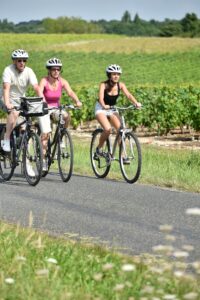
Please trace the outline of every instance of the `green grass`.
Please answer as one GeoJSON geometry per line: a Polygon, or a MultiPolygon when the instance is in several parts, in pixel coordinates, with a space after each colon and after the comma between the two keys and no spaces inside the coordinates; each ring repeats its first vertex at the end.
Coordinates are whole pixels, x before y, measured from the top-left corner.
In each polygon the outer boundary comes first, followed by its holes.
{"type": "MultiPolygon", "coordinates": [[[[199,151],[195,150],[172,149],[162,148],[158,146],[142,145],[142,169],[141,176],[138,182],[144,184],[150,184],[178,189],[187,191],[200,192],[200,156],[199,151]]],[[[91,176],[95,176],[91,168],[89,153],[90,138],[78,138],[74,136],[73,138],[74,144],[75,159],[74,164],[74,172],[78,174],[82,174],[91,176]]],[[[110,172],[107,177],[111,179],[123,180],[118,162],[113,162],[110,172]]]]}
{"type": "Polygon", "coordinates": [[[190,274],[186,263],[176,260],[170,261],[165,255],[159,259],[149,255],[127,257],[129,256],[121,255],[102,247],[91,245],[91,242],[86,243],[72,241],[68,238],[53,238],[30,229],[24,229],[5,224],[0,222],[0,291],[1,299],[18,300],[41,300],[45,299],[58,300],[74,299],[72,300],[101,299],[111,300],[168,299],[199,299],[200,295],[199,266],[193,267],[193,274],[190,274]]]}

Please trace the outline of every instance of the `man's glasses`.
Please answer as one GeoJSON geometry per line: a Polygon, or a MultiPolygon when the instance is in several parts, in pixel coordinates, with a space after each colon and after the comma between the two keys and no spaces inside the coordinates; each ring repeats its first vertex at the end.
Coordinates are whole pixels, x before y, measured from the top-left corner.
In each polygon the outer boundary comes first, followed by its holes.
{"type": "Polygon", "coordinates": [[[22,62],[26,63],[28,61],[25,59],[18,59],[17,62],[21,63],[22,62]]]}

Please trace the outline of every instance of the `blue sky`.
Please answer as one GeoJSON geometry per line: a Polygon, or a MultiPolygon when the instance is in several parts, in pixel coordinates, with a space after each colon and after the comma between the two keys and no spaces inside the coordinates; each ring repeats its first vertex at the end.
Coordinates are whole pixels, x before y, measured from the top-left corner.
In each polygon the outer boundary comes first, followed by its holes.
{"type": "Polygon", "coordinates": [[[96,20],[103,19],[108,20],[115,19],[120,20],[125,10],[130,12],[133,18],[137,12],[141,19],[148,20],[153,19],[161,21],[166,18],[179,20],[184,17],[186,13],[195,12],[200,19],[200,0],[35,0],[31,1],[27,0],[2,0],[0,7],[0,20],[6,19],[15,23],[32,20],[40,20],[46,17],[56,18],[61,16],[76,17],[80,17],[86,20],[96,20]]]}

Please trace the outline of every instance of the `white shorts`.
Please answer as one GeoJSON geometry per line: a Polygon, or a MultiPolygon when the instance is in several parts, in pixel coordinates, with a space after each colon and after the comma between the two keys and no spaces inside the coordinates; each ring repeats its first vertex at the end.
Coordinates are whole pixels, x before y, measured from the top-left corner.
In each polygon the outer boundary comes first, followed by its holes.
{"type": "MultiPolygon", "coordinates": [[[[49,111],[48,114],[44,115],[45,116],[38,117],[39,126],[40,126],[41,133],[50,133],[52,131],[51,126],[51,120],[50,116],[52,116],[53,120],[54,121],[58,121],[59,119],[59,110],[55,109],[53,109],[49,111]]],[[[66,111],[64,110],[62,110],[62,114],[63,116],[67,116],[68,115],[66,111]]]]}
{"type": "Polygon", "coordinates": [[[102,105],[97,101],[95,107],[95,116],[100,113],[102,113],[106,116],[110,116],[117,113],[117,110],[113,111],[112,109],[103,109],[102,105]]]}

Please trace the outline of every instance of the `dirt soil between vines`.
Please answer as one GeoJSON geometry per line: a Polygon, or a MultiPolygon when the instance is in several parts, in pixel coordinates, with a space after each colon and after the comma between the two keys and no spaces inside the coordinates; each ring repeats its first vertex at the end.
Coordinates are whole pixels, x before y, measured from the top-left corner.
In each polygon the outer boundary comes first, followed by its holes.
{"type": "MultiPolygon", "coordinates": [[[[185,130],[182,134],[179,129],[171,131],[171,133],[167,135],[163,136],[158,136],[154,133],[152,133],[139,129],[136,132],[137,135],[141,144],[146,144],[158,146],[166,148],[181,149],[199,150],[200,148],[200,132],[190,132],[189,130],[185,130]]],[[[75,130],[71,129],[70,131],[72,135],[79,137],[80,137],[80,139],[84,138],[90,140],[91,140],[92,133],[95,129],[99,127],[98,121],[94,120],[93,121],[87,122],[81,125],[75,130]]]]}

